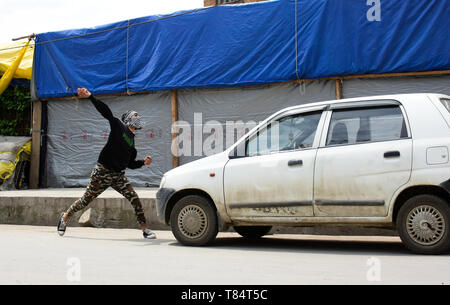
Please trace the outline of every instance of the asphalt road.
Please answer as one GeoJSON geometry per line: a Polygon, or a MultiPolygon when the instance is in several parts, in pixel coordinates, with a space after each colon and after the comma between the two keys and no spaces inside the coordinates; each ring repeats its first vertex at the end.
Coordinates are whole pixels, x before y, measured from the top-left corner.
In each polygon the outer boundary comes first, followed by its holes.
{"type": "Polygon", "coordinates": [[[450,284],[450,254],[435,256],[416,255],[407,251],[397,237],[341,237],[294,235],[271,235],[254,242],[247,241],[235,233],[220,233],[215,244],[209,247],[186,247],[177,242],[170,231],[156,231],[158,240],[144,240],[138,230],[119,229],[69,228],[63,239],[57,235],[54,227],[0,225],[0,284],[206,284],[238,285],[243,284],[432,284],[450,284]]]}

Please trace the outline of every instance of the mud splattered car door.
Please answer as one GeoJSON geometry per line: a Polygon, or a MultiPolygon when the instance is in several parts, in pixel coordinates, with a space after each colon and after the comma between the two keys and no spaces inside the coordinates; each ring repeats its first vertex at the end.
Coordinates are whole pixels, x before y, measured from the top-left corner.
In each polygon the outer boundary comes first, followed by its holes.
{"type": "Polygon", "coordinates": [[[361,216],[374,217],[387,215],[390,202],[396,190],[409,181],[411,172],[412,160],[412,141],[403,108],[397,101],[373,101],[367,104],[362,103],[337,105],[330,108],[331,118],[325,129],[327,136],[322,137],[322,142],[317,154],[315,176],[314,195],[316,216],[330,216],[334,217],[345,216],[361,216]]]}
{"type": "Polygon", "coordinates": [[[305,216],[313,216],[313,175],[320,132],[316,132],[324,121],[322,117],[322,110],[318,110],[298,113],[287,114],[275,119],[268,125],[260,129],[245,141],[245,153],[242,157],[230,158],[224,169],[224,189],[227,212],[232,217],[254,217],[305,216]]]}

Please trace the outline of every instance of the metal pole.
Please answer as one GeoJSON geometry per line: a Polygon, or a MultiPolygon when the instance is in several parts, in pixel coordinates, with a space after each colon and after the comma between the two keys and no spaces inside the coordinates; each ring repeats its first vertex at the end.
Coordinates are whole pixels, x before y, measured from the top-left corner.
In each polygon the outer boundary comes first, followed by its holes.
{"type": "Polygon", "coordinates": [[[15,41],[27,38],[30,40],[35,38],[36,36],[36,34],[32,33],[34,34],[29,35],[16,38],[13,38],[12,41],[15,41]]]}

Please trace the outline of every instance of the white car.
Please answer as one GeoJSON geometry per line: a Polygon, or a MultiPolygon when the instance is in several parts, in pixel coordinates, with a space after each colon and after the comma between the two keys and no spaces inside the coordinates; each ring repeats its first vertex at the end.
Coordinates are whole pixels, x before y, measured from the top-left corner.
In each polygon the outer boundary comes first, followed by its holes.
{"type": "Polygon", "coordinates": [[[405,246],[414,252],[433,254],[445,252],[450,248],[450,96],[438,94],[405,94],[346,99],[314,103],[286,108],[269,117],[224,152],[195,161],[168,171],[163,177],[157,196],[157,214],[162,222],[170,225],[177,240],[185,245],[207,245],[214,240],[219,230],[231,226],[244,237],[257,238],[267,234],[272,226],[369,226],[396,228],[405,246]]]}

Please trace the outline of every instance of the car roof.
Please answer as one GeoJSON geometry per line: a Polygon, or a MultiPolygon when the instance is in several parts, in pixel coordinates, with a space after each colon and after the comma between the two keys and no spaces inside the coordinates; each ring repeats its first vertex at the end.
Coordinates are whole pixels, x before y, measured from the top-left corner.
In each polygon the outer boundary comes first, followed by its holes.
{"type": "Polygon", "coordinates": [[[427,97],[431,97],[433,96],[437,98],[450,98],[450,96],[442,94],[432,93],[409,93],[407,94],[380,95],[351,98],[335,100],[329,100],[320,102],[316,102],[287,107],[281,110],[274,114],[275,115],[288,111],[300,109],[305,108],[310,108],[323,106],[340,104],[352,102],[379,101],[377,100],[395,100],[403,102],[407,101],[412,95],[416,97],[420,96],[427,97]]]}
{"type": "Polygon", "coordinates": [[[283,115],[287,112],[293,111],[318,107],[322,106],[325,107],[331,105],[335,105],[347,103],[358,102],[379,101],[383,100],[388,101],[398,101],[403,103],[408,100],[411,96],[417,97],[421,96],[425,98],[431,97],[438,98],[450,98],[450,96],[444,94],[430,93],[411,93],[407,94],[380,95],[361,97],[336,100],[330,100],[326,101],[309,103],[293,106],[288,107],[280,110],[267,118],[248,132],[245,136],[240,139],[233,145],[232,145],[225,151],[228,152],[231,150],[251,133],[262,125],[265,124],[274,118],[278,116],[283,115]]]}

